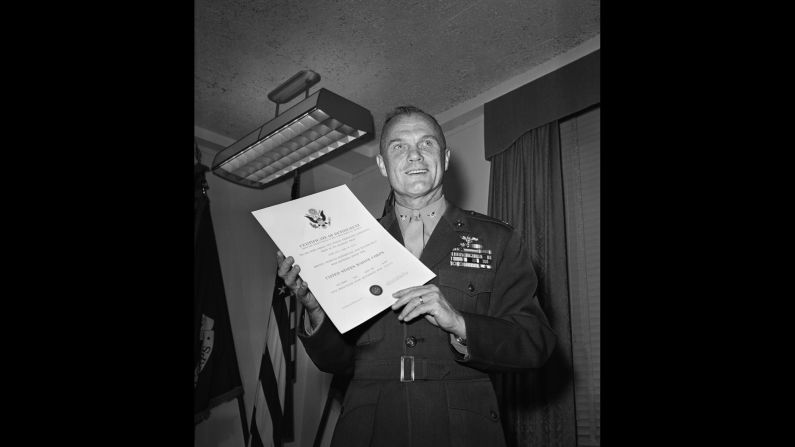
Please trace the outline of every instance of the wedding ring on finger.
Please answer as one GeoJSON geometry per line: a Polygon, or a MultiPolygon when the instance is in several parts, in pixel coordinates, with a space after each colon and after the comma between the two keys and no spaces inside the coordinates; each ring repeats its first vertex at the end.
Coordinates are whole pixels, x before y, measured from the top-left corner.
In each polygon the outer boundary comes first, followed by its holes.
{"type": "Polygon", "coordinates": [[[421,305],[424,304],[423,298],[421,295],[419,298],[419,301],[421,305]]]}

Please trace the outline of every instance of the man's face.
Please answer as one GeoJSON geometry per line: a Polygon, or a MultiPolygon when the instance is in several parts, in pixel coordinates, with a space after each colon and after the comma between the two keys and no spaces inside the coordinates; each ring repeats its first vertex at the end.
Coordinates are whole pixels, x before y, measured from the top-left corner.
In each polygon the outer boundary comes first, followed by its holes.
{"type": "Polygon", "coordinates": [[[432,194],[441,189],[443,175],[449,164],[450,150],[445,150],[443,160],[439,137],[434,127],[426,118],[421,115],[410,114],[396,117],[387,129],[387,133],[384,137],[385,146],[377,157],[377,163],[383,176],[387,177],[392,188],[397,195],[413,198],[417,198],[432,194]]]}

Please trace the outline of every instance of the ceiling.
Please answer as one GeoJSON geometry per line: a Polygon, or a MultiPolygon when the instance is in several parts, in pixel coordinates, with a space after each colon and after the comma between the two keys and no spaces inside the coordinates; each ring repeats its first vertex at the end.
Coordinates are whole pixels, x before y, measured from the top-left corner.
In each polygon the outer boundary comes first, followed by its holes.
{"type": "MultiPolygon", "coordinates": [[[[283,0],[195,0],[194,126],[237,140],[275,116],[275,105],[266,97],[269,92],[301,70],[310,69],[320,74],[322,80],[309,91],[325,88],[371,110],[377,132],[386,113],[396,105],[415,105],[432,114],[443,112],[600,34],[600,0],[283,0]]],[[[303,95],[280,108],[281,112],[303,99],[303,95]]],[[[370,156],[376,152],[366,149],[360,152],[370,156]]]]}

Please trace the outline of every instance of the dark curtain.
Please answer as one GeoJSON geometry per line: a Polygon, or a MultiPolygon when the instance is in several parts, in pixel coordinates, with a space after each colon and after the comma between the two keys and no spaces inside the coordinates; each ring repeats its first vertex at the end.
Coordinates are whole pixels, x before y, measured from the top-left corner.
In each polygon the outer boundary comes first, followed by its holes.
{"type": "Polygon", "coordinates": [[[530,249],[534,268],[539,280],[537,296],[558,338],[556,347],[550,359],[542,368],[519,373],[494,374],[493,380],[500,404],[508,446],[576,446],[576,426],[572,364],[572,356],[562,177],[558,122],[554,121],[525,133],[508,148],[490,158],[491,164],[488,213],[492,216],[511,223],[523,236],[530,249]]]}

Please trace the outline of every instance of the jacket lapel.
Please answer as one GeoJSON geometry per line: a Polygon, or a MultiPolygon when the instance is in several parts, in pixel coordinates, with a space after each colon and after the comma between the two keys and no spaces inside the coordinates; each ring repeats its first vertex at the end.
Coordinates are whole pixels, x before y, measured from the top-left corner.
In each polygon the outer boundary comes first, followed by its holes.
{"type": "Polygon", "coordinates": [[[431,270],[441,261],[449,258],[452,247],[457,246],[461,239],[456,231],[455,222],[464,222],[463,213],[454,205],[448,203],[448,207],[443,217],[437,225],[423,250],[420,260],[431,270]]]}
{"type": "Polygon", "coordinates": [[[404,243],[397,219],[393,210],[387,214],[380,219],[379,222],[402,246],[404,243]]]}

